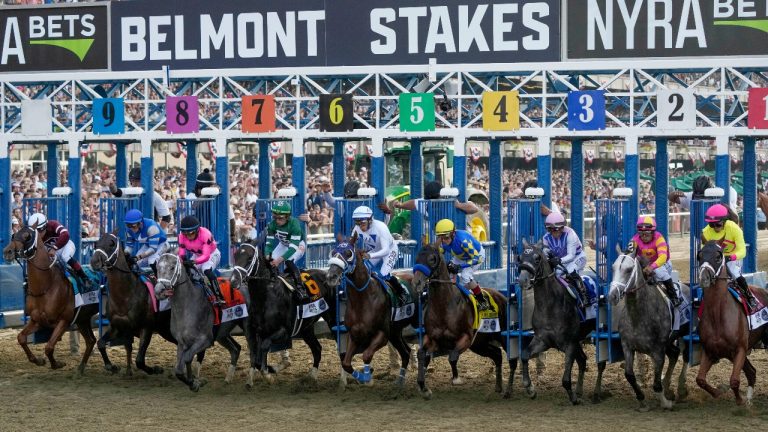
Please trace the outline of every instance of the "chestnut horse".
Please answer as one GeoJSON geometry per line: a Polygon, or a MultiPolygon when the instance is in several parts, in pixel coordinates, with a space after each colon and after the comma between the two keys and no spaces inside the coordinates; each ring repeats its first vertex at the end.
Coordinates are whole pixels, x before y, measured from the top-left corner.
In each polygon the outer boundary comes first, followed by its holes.
{"type": "MultiPolygon", "coordinates": [[[[499,308],[499,329],[493,333],[476,333],[473,326],[475,312],[472,305],[451,279],[444,258],[437,245],[427,244],[419,252],[416,257],[412,284],[417,295],[421,295],[426,289],[429,303],[425,306],[423,320],[425,332],[422,345],[418,353],[419,368],[417,381],[423,397],[429,399],[432,394],[425,381],[425,372],[434,353],[447,352],[452,371],[453,381],[457,385],[459,379],[457,365],[459,356],[468,349],[483,357],[491,358],[495,366],[496,392],[502,392],[502,351],[498,346],[505,347],[505,341],[501,334],[501,329],[507,329],[507,299],[498,290],[487,290],[499,308]]],[[[511,394],[511,386],[517,365],[517,359],[509,359],[510,368],[509,383],[504,394],[508,398],[511,394]]]]}
{"type": "MultiPolygon", "coordinates": [[[[737,302],[729,291],[729,279],[722,249],[716,241],[708,241],[697,254],[700,263],[699,280],[704,293],[700,312],[699,329],[700,339],[703,347],[700,366],[696,381],[699,386],[715,397],[720,397],[721,391],[711,386],[706,379],[707,374],[712,365],[722,358],[730,359],[733,365],[730,381],[730,386],[739,405],[744,403],[739,390],[740,384],[740,372],[743,370],[748,382],[746,397],[746,403],[751,404],[756,378],[756,370],[747,357],[747,353],[760,339],[767,326],[765,325],[751,331],[743,306],[737,302]]],[[[763,290],[754,289],[753,293],[763,305],[768,305],[768,299],[763,290]]]]}
{"type": "Polygon", "coordinates": [[[405,376],[410,357],[410,347],[405,343],[402,333],[403,329],[410,324],[415,328],[419,325],[416,313],[409,319],[397,321],[391,319],[391,299],[376,277],[372,277],[370,266],[364,257],[365,251],[355,247],[358,233],[354,233],[348,242],[342,241],[334,249],[326,279],[328,286],[335,288],[341,284],[343,278],[346,284],[347,304],[344,320],[347,330],[347,351],[343,354],[341,383],[345,386],[347,373],[362,383],[372,384],[371,361],[375,352],[390,342],[400,355],[401,367],[397,383],[402,387],[405,381],[405,376]],[[364,365],[363,372],[354,370],[351,364],[353,356],[361,352],[364,365]]]}
{"type": "Polygon", "coordinates": [[[28,288],[25,308],[30,320],[18,335],[17,340],[31,363],[41,366],[46,363],[45,358],[33,355],[28,346],[27,337],[41,328],[52,328],[53,330],[49,340],[45,346],[45,354],[50,362],[52,369],[58,369],[66,365],[54,358],[54,349],[64,332],[74,323],[85,340],[86,346],[77,373],[83,373],[96,341],[91,324],[91,319],[98,311],[98,304],[90,304],[75,308],[75,295],[72,285],[56,262],[50,260],[40,235],[34,227],[24,227],[13,235],[9,244],[2,253],[7,262],[14,259],[27,261],[27,272],[28,288]]]}

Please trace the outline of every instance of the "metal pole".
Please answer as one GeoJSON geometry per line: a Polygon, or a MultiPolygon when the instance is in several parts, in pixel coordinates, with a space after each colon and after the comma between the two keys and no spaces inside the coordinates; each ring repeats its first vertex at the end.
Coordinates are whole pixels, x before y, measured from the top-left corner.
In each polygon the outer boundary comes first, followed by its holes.
{"type": "Polygon", "coordinates": [[[583,220],[584,212],[584,169],[583,140],[579,139],[572,140],[572,147],[570,164],[571,178],[571,205],[570,226],[576,233],[579,238],[584,239],[584,224],[583,220]]]}
{"type": "Polygon", "coordinates": [[[657,224],[657,229],[669,242],[669,203],[668,199],[669,179],[669,168],[668,139],[661,138],[656,140],[655,175],[655,184],[654,188],[655,198],[655,212],[657,224]]]}

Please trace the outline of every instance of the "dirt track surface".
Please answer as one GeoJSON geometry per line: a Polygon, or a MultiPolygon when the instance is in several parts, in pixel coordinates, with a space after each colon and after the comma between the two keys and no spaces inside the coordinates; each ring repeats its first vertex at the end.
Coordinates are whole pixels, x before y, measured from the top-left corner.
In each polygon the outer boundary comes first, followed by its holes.
{"type": "MultiPolygon", "coordinates": [[[[78,378],[75,369],[79,359],[69,355],[66,337],[58,347],[58,357],[68,363],[61,371],[28,363],[16,341],[17,329],[0,330],[0,431],[62,430],[67,431],[127,431],[344,430],[360,431],[441,430],[587,430],[591,432],[623,430],[665,431],[718,430],[742,430],[763,428],[768,416],[768,354],[759,349],[750,356],[759,374],[752,408],[737,407],[730,391],[717,401],[695,386],[696,367],[689,370],[686,378],[690,396],[670,412],[661,410],[649,387],[650,374],[646,374],[644,389],[653,410],[644,414],[636,411],[637,404],[627,384],[620,364],[609,365],[604,378],[604,388],[612,395],[597,405],[588,401],[595,379],[594,351],[591,345],[584,346],[590,358],[585,384],[585,402],[580,406],[570,406],[560,385],[563,355],[549,351],[545,360],[546,368],[536,380],[538,397],[532,401],[523,395],[518,372],[511,401],[494,394],[490,361],[467,352],[460,358],[460,372],[467,382],[462,386],[450,385],[450,369],[445,356],[434,360],[435,371],[426,377],[434,393],[433,399],[425,402],[417,392],[413,365],[409,369],[405,390],[399,391],[391,378],[383,376],[389,360],[385,349],[374,357],[375,379],[372,387],[351,384],[345,389],[339,389],[339,366],[333,341],[322,340],[324,356],[316,384],[306,377],[312,361],[308,350],[301,341],[294,342],[291,367],[279,373],[277,384],[270,385],[258,378],[252,391],[244,388],[248,360],[244,349],[233,384],[224,384],[228,353],[218,345],[208,352],[201,375],[209,381],[197,394],[190,391],[171,374],[175,357],[175,347],[157,338],[149,349],[148,364],[164,366],[165,374],[153,377],[137,371],[131,377],[106,373],[97,352],[92,356],[84,376],[78,378]]],[[[731,365],[725,360],[710,371],[710,381],[715,385],[727,385],[731,365]]],[[[125,356],[121,347],[109,350],[113,362],[124,368],[125,356]]],[[[673,240],[673,254],[681,268],[685,265],[678,241],[673,240]]],[[[41,355],[43,346],[32,346],[34,352],[41,355]]],[[[766,256],[761,256],[761,269],[766,268],[766,256]]],[[[747,386],[742,374],[742,394],[747,386]]],[[[509,371],[504,363],[505,380],[509,371]]],[[[245,347],[243,337],[236,338],[245,347]]],[[[270,363],[278,363],[275,355],[270,363]]]]}

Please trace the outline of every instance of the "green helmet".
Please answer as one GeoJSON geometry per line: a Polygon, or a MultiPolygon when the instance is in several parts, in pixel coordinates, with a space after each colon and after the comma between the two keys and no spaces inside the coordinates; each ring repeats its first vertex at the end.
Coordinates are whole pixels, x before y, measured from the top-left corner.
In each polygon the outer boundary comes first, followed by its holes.
{"type": "Polygon", "coordinates": [[[291,213],[291,206],[289,202],[288,201],[280,200],[282,201],[277,201],[272,207],[271,211],[275,214],[281,214],[290,215],[291,213]]]}

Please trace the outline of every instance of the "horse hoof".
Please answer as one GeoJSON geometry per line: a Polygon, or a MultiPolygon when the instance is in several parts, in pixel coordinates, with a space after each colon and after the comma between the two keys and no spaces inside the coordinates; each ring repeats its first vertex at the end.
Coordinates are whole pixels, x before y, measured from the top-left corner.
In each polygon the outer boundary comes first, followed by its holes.
{"type": "Polygon", "coordinates": [[[119,367],[115,365],[109,364],[110,365],[105,365],[104,368],[106,371],[114,375],[114,374],[118,373],[120,369],[119,367]]]}
{"type": "Polygon", "coordinates": [[[43,357],[37,357],[32,361],[35,365],[40,366],[44,366],[46,363],[46,359],[43,357]]]}
{"type": "Polygon", "coordinates": [[[572,405],[576,406],[577,405],[581,405],[582,403],[582,399],[578,397],[576,398],[575,398],[571,401],[572,405]]]}
{"type": "Polygon", "coordinates": [[[126,377],[131,377],[133,374],[132,369],[126,369],[125,374],[126,377]]]}
{"type": "Polygon", "coordinates": [[[66,367],[66,363],[58,361],[55,361],[51,363],[51,368],[54,369],[59,369],[64,367],[65,365],[66,367]]]}
{"type": "Polygon", "coordinates": [[[679,390],[676,398],[676,402],[681,402],[686,400],[688,396],[688,390],[684,388],[679,390]]]}
{"type": "Polygon", "coordinates": [[[456,386],[460,386],[465,384],[465,380],[463,378],[459,377],[452,379],[452,384],[456,386]]]}
{"type": "Polygon", "coordinates": [[[271,385],[275,383],[275,375],[270,373],[265,373],[267,374],[262,374],[266,382],[271,385]]]}
{"type": "Polygon", "coordinates": [[[401,388],[404,387],[405,382],[405,378],[401,376],[398,376],[396,380],[396,385],[401,388]]]}
{"type": "Polygon", "coordinates": [[[311,368],[309,373],[309,377],[312,381],[317,382],[318,372],[318,368],[314,367],[312,368],[311,368]]]}
{"type": "Polygon", "coordinates": [[[191,365],[192,373],[195,378],[200,378],[201,368],[201,363],[197,361],[193,361],[191,365]]]}
{"type": "Polygon", "coordinates": [[[526,392],[526,396],[532,400],[536,399],[537,395],[537,393],[535,390],[531,389],[526,389],[525,392],[526,392]]]}
{"type": "Polygon", "coordinates": [[[506,389],[508,390],[504,391],[503,396],[502,394],[503,399],[511,399],[512,393],[510,389],[506,389]]]}
{"type": "Polygon", "coordinates": [[[291,361],[288,359],[283,359],[280,364],[279,363],[275,369],[275,372],[278,372],[286,369],[292,365],[291,361]]]}
{"type": "Polygon", "coordinates": [[[635,409],[637,410],[635,411],[642,412],[647,412],[651,409],[650,408],[645,402],[641,402],[639,407],[635,409]]]}
{"type": "Polygon", "coordinates": [[[198,380],[194,380],[190,386],[189,386],[191,391],[196,392],[198,392],[201,386],[200,382],[198,380]]]}
{"type": "Polygon", "coordinates": [[[225,379],[225,383],[230,384],[232,381],[234,377],[235,373],[235,366],[231,365],[228,368],[227,373],[225,379]]]}
{"type": "Polygon", "coordinates": [[[667,400],[672,401],[676,399],[674,392],[670,390],[664,392],[664,396],[667,400]]]}
{"type": "Polygon", "coordinates": [[[430,389],[426,388],[421,391],[421,393],[422,397],[426,400],[431,400],[432,396],[432,392],[430,389]]]}
{"type": "Polygon", "coordinates": [[[151,375],[160,375],[164,373],[164,369],[162,367],[156,366],[154,367],[152,367],[147,370],[147,373],[151,375]]]}

